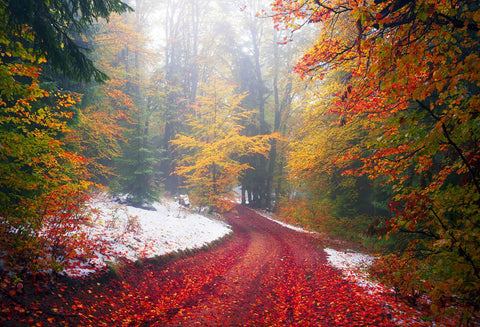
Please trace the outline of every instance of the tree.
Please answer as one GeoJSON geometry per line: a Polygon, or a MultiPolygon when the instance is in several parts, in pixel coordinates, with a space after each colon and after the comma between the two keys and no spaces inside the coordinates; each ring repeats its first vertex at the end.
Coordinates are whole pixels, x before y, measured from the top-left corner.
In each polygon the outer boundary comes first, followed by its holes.
{"type": "MultiPolygon", "coordinates": [[[[101,0],[97,1],[79,0],[69,1],[65,0],[55,1],[54,5],[50,1],[24,0],[2,0],[1,5],[8,17],[7,24],[2,28],[12,35],[22,35],[22,31],[25,26],[29,26],[36,37],[23,46],[32,46],[36,53],[44,54],[47,62],[55,72],[63,73],[68,77],[86,81],[94,80],[98,82],[105,81],[108,77],[96,68],[91,60],[87,55],[88,50],[82,40],[85,32],[92,24],[102,18],[107,20],[112,13],[121,13],[131,10],[129,6],[119,0],[101,0]]],[[[20,43],[26,40],[19,38],[20,43]]]]}
{"type": "MultiPolygon", "coordinates": [[[[65,92],[48,92],[39,87],[41,70],[38,65],[45,62],[45,57],[37,55],[32,48],[24,47],[22,42],[12,42],[15,37],[5,30],[0,30],[0,46],[2,53],[0,60],[0,79],[2,87],[0,98],[0,211],[0,252],[1,260],[7,269],[15,273],[36,272],[49,269],[60,270],[64,261],[83,249],[91,250],[78,229],[88,216],[84,206],[91,183],[87,182],[88,174],[84,165],[84,158],[68,150],[64,142],[65,135],[69,133],[69,126],[76,111],[74,107],[79,100],[78,95],[65,92]],[[75,232],[77,237],[68,239],[75,232]]],[[[31,44],[36,36],[28,26],[24,26],[22,36],[25,44],[31,44]]],[[[4,27],[7,20],[5,9],[0,7],[0,18],[4,27]]]]}
{"type": "MultiPolygon", "coordinates": [[[[148,14],[145,1],[136,0],[136,14],[124,17],[128,23],[130,40],[123,39],[123,47],[127,49],[124,59],[125,68],[128,76],[126,93],[131,97],[135,105],[135,109],[132,113],[132,125],[126,135],[126,142],[122,148],[123,152],[121,157],[117,159],[119,178],[116,190],[128,195],[127,199],[132,205],[139,206],[151,203],[158,199],[159,183],[154,167],[159,166],[161,161],[160,151],[155,148],[152,141],[151,121],[158,109],[159,105],[152,105],[148,89],[153,86],[146,75],[145,67],[149,64],[147,46],[147,40],[144,35],[145,21],[148,14]]],[[[163,101],[163,98],[156,98],[157,101],[163,101]]]]}
{"type": "MultiPolygon", "coordinates": [[[[296,65],[296,71],[305,77],[320,79],[327,77],[331,71],[344,70],[348,72],[345,81],[346,87],[335,95],[336,100],[330,110],[344,117],[345,125],[367,119],[372,123],[372,136],[364,144],[369,151],[350,151],[339,160],[360,160],[361,166],[357,169],[345,170],[345,174],[366,175],[372,178],[385,178],[394,193],[394,200],[390,205],[396,217],[386,222],[391,232],[409,233],[415,239],[410,241],[410,251],[403,252],[404,257],[421,263],[410,265],[418,268],[418,277],[429,282],[423,283],[421,289],[430,295],[434,313],[451,301],[463,306],[466,319],[478,310],[480,284],[479,217],[480,188],[479,183],[478,120],[480,107],[478,78],[480,71],[478,46],[480,40],[478,36],[480,16],[478,4],[467,1],[379,1],[368,3],[345,2],[336,1],[327,2],[315,1],[275,1],[274,6],[278,20],[295,29],[303,23],[319,23],[321,28],[317,42],[296,65]],[[340,22],[344,28],[337,28],[340,22]]],[[[412,285],[408,283],[396,283],[400,285],[412,285]]]]}
{"type": "Polygon", "coordinates": [[[212,45],[201,41],[202,32],[209,31],[205,22],[205,15],[209,11],[211,1],[200,1],[168,0],[162,9],[165,16],[163,23],[165,44],[164,52],[165,56],[162,71],[164,75],[163,90],[165,101],[163,108],[163,149],[168,159],[162,162],[161,170],[164,174],[165,189],[170,192],[176,192],[179,182],[176,175],[172,174],[175,169],[176,158],[170,143],[177,133],[182,132],[187,106],[194,103],[197,93],[198,84],[202,79],[202,74],[208,74],[208,69],[204,68],[210,64],[208,58],[199,54],[212,45]]]}
{"type": "MultiPolygon", "coordinates": [[[[108,81],[100,84],[96,83],[82,83],[76,87],[82,94],[81,109],[79,113],[79,123],[67,136],[69,143],[75,151],[85,157],[87,166],[93,181],[106,186],[115,178],[115,161],[122,153],[122,144],[126,139],[127,130],[131,125],[136,108],[133,99],[127,92],[127,84],[133,77],[126,71],[124,55],[131,49],[126,49],[124,39],[133,45],[131,33],[133,29],[126,24],[122,16],[113,15],[107,25],[104,21],[91,28],[88,34],[92,35],[88,41],[92,44],[92,57],[94,65],[111,77],[108,81]]],[[[52,79],[59,79],[55,75],[52,79]]]]}
{"type": "MultiPolygon", "coordinates": [[[[354,241],[361,241],[370,224],[384,217],[391,218],[387,205],[391,198],[379,186],[380,182],[368,180],[367,176],[343,175],[343,171],[358,168],[361,163],[357,160],[336,160],[354,151],[362,153],[366,152],[365,142],[372,128],[369,121],[361,117],[351,119],[347,125],[339,114],[329,111],[335,100],[331,95],[336,93],[343,87],[342,80],[343,74],[339,71],[309,90],[303,92],[301,97],[298,93],[297,98],[293,105],[295,109],[291,121],[286,169],[290,183],[295,186],[295,195],[282,201],[277,209],[278,214],[283,217],[290,216],[291,222],[299,223],[334,236],[354,241]],[[296,213],[292,218],[292,210],[296,213]]],[[[306,83],[297,82],[299,88],[304,88],[306,83]]]]}
{"type": "MultiPolygon", "coordinates": [[[[267,134],[271,131],[278,132],[286,132],[285,124],[289,111],[292,95],[292,74],[293,62],[291,58],[295,56],[296,48],[300,43],[286,42],[289,32],[276,31],[272,22],[267,16],[261,17],[257,14],[261,8],[269,4],[265,1],[232,1],[221,3],[223,11],[231,10],[230,17],[234,16],[235,22],[228,31],[230,40],[225,47],[231,56],[235,80],[241,92],[248,92],[242,106],[255,112],[255,120],[246,125],[244,131],[248,135],[256,135],[267,134]]],[[[252,206],[271,209],[281,193],[286,179],[282,177],[284,157],[281,151],[283,144],[273,139],[268,159],[262,156],[245,158],[245,162],[252,166],[241,179],[243,199],[252,206]]]]}
{"type": "MultiPolygon", "coordinates": [[[[237,77],[240,90],[247,93],[243,106],[255,112],[255,121],[249,122],[245,129],[245,134],[249,136],[267,134],[270,132],[270,128],[265,119],[265,106],[267,98],[272,94],[266,86],[262,75],[264,71],[262,60],[262,43],[264,39],[264,29],[266,21],[261,19],[256,15],[256,11],[262,6],[262,1],[249,1],[242,10],[241,23],[248,32],[248,40],[245,44],[249,51],[237,53],[237,77]]],[[[241,159],[253,168],[245,173],[241,180],[242,188],[242,198],[248,198],[249,205],[265,208],[271,206],[267,201],[270,197],[269,193],[267,168],[268,160],[262,156],[252,156],[241,159]]]]}
{"type": "Polygon", "coordinates": [[[101,112],[107,120],[99,122],[105,127],[104,132],[110,131],[113,133],[104,140],[116,150],[115,156],[111,157],[110,164],[113,175],[108,181],[110,188],[114,193],[128,194],[127,200],[133,205],[140,206],[154,202],[157,198],[160,184],[156,171],[162,159],[159,151],[152,142],[153,136],[151,125],[157,120],[163,100],[162,96],[153,89],[159,87],[148,79],[145,67],[150,64],[149,58],[150,54],[146,47],[147,40],[144,31],[144,4],[139,1],[136,5],[135,15],[125,14],[121,16],[115,15],[111,17],[111,21],[100,28],[95,39],[98,49],[96,55],[96,64],[114,78],[95,88],[95,98],[92,114],[96,111],[101,112]]]}
{"type": "MultiPolygon", "coordinates": [[[[281,132],[285,137],[287,133],[287,124],[291,109],[292,100],[295,94],[293,87],[294,80],[293,71],[294,62],[290,59],[295,56],[297,44],[286,43],[288,31],[277,31],[272,23],[272,28],[271,47],[270,51],[265,52],[272,52],[272,57],[269,61],[269,65],[267,73],[271,81],[273,97],[273,132],[281,132]]],[[[274,138],[272,145],[267,166],[266,197],[266,201],[267,207],[272,207],[273,202],[278,203],[281,197],[285,196],[284,186],[285,182],[284,166],[284,162],[286,142],[278,143],[274,138]]]]}
{"type": "Polygon", "coordinates": [[[192,202],[198,205],[213,207],[220,211],[229,208],[234,195],[233,187],[237,185],[239,176],[252,167],[239,161],[239,157],[257,154],[266,155],[269,149],[269,141],[274,135],[262,136],[247,136],[242,133],[243,128],[241,121],[247,119],[251,119],[251,113],[242,108],[241,104],[245,96],[234,93],[234,88],[224,85],[218,81],[211,81],[208,86],[204,86],[202,95],[197,97],[197,103],[192,106],[193,111],[189,118],[188,123],[191,130],[191,135],[178,134],[176,139],[171,142],[177,152],[185,154],[174,173],[185,178],[185,187],[189,190],[192,197],[192,202]]]}

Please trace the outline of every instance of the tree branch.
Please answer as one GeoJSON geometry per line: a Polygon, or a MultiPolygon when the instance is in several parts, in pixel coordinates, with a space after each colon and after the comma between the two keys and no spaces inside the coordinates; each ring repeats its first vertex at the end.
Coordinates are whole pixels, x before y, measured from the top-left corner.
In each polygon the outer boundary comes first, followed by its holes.
{"type": "MultiPolygon", "coordinates": [[[[473,169],[464,155],[462,150],[459,147],[452,139],[447,129],[445,123],[441,122],[442,131],[449,144],[453,147],[460,157],[462,161],[466,166],[470,174],[475,187],[478,194],[480,194],[480,184],[476,177],[475,173],[473,169]]],[[[424,109],[437,121],[441,121],[439,117],[433,113],[431,109],[420,101],[416,100],[417,103],[424,109]]]]}
{"type": "Polygon", "coordinates": [[[330,7],[320,2],[320,0],[314,0],[315,4],[320,7],[328,10],[336,14],[340,14],[351,10],[350,8],[342,6],[335,8],[330,7]]]}
{"type": "Polygon", "coordinates": [[[412,231],[408,229],[404,228],[400,228],[399,231],[400,232],[410,234],[417,234],[427,236],[437,240],[441,238],[439,236],[434,234],[431,230],[426,231],[422,230],[416,230],[412,231]]]}
{"type": "Polygon", "coordinates": [[[430,208],[430,210],[433,214],[436,219],[445,232],[447,232],[447,233],[453,241],[452,248],[454,245],[456,249],[457,248],[459,256],[464,258],[472,267],[474,271],[474,275],[478,278],[480,278],[480,273],[479,269],[476,265],[471,256],[467,251],[466,246],[464,249],[460,243],[452,232],[443,222],[433,208],[430,208]],[[459,244],[456,247],[455,244],[459,244]]]}
{"type": "Polygon", "coordinates": [[[439,19],[435,19],[436,22],[441,25],[445,25],[449,23],[450,23],[456,28],[462,28],[466,26],[468,30],[472,31],[477,32],[480,30],[479,25],[471,23],[465,24],[465,22],[458,19],[454,17],[451,17],[441,13],[438,13],[437,16],[442,18],[446,20],[443,21],[439,19]]]}

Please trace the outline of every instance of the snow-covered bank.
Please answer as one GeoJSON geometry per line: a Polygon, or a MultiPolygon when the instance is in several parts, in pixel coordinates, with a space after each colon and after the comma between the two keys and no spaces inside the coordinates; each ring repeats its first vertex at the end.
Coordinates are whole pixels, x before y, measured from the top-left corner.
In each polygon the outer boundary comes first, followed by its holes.
{"type": "Polygon", "coordinates": [[[91,258],[86,262],[75,260],[70,261],[65,269],[65,273],[70,276],[80,276],[95,272],[105,266],[107,261],[113,261],[120,256],[132,260],[156,256],[179,250],[199,248],[230,233],[232,229],[223,222],[211,219],[199,214],[193,213],[173,200],[169,199],[162,199],[160,203],[152,204],[156,211],[146,210],[120,204],[103,195],[95,198],[92,204],[96,211],[90,225],[86,228],[91,239],[100,245],[91,258]]]}

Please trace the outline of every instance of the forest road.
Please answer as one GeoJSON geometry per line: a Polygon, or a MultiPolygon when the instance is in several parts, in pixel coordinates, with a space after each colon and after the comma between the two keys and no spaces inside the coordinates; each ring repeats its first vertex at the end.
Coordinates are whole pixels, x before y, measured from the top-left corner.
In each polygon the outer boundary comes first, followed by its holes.
{"type": "Polygon", "coordinates": [[[358,286],[342,279],[341,273],[327,264],[326,255],[321,245],[310,234],[293,231],[261,216],[252,210],[241,205],[224,216],[233,228],[234,234],[219,245],[210,250],[162,264],[127,265],[118,278],[90,284],[69,291],[70,296],[63,296],[62,310],[68,311],[68,306],[74,306],[81,314],[64,320],[67,325],[97,326],[394,326],[382,304],[358,286]]]}

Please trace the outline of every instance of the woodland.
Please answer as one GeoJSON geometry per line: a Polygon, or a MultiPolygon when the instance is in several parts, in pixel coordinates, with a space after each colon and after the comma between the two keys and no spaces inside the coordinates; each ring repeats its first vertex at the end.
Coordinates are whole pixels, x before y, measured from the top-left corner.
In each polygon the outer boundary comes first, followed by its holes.
{"type": "Polygon", "coordinates": [[[208,207],[213,212],[223,213],[231,211],[235,187],[240,189],[243,205],[273,211],[281,220],[367,247],[379,255],[369,273],[413,305],[427,297],[432,317],[443,317],[460,313],[463,325],[480,319],[480,105],[480,2],[465,0],[124,0],[0,0],[0,289],[5,296],[15,297],[19,283],[61,272],[67,259],[88,256],[96,247],[82,231],[82,225],[89,224],[92,212],[89,202],[95,191],[105,190],[114,196],[127,195],[126,202],[145,209],[162,194],[188,194],[193,207],[208,207]]]}

